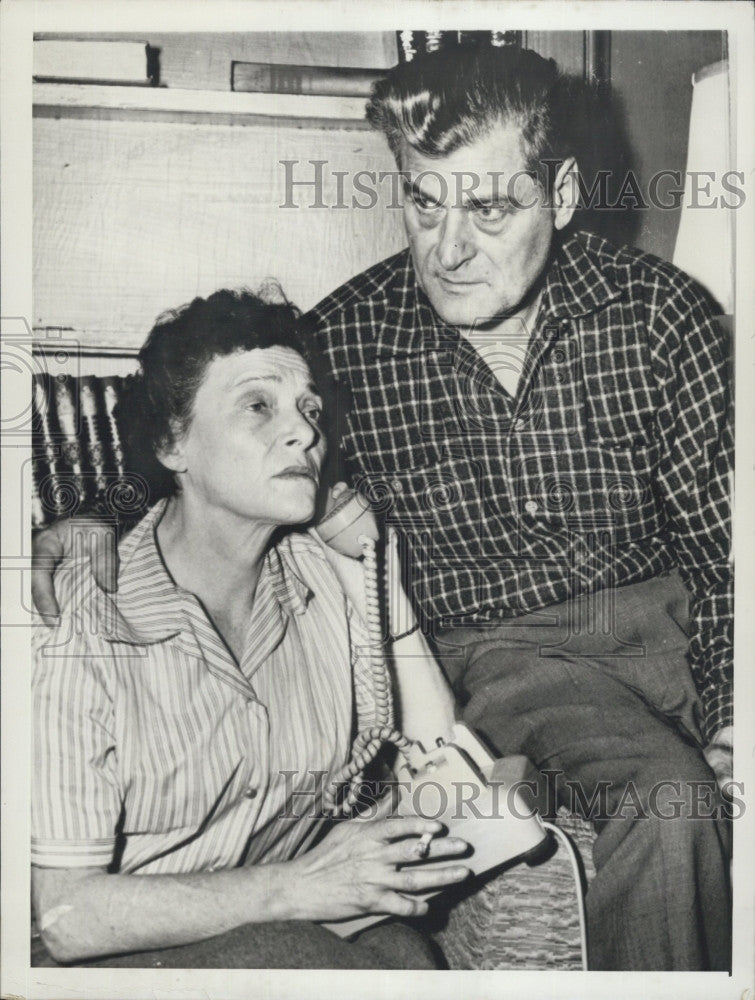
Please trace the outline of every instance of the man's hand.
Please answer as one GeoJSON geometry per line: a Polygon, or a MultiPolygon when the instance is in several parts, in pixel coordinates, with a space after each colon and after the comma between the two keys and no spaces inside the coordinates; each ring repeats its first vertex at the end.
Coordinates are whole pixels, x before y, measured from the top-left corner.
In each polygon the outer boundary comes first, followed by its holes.
{"type": "Polygon", "coordinates": [[[719,789],[724,796],[728,796],[730,793],[727,787],[733,778],[733,726],[729,725],[723,728],[717,732],[703,752],[708,765],[714,772],[719,789]]]}
{"type": "Polygon", "coordinates": [[[118,564],[115,527],[94,519],[78,517],[58,520],[48,528],[40,531],[33,539],[32,554],[32,598],[34,606],[47,625],[54,625],[60,613],[54,590],[53,575],[60,562],[83,553],[88,554],[96,582],[106,591],[112,591],[116,589],[118,564]]]}

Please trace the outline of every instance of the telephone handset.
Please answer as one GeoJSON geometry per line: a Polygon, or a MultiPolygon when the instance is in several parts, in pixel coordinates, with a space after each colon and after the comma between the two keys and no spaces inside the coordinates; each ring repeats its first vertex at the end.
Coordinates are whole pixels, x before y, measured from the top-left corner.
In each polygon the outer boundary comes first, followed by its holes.
{"type": "MultiPolygon", "coordinates": [[[[378,531],[372,511],[352,490],[344,490],[315,529],[323,542],[345,555],[363,558],[364,579],[371,664],[376,706],[377,725],[360,733],[353,744],[351,761],[342,769],[324,795],[324,810],[334,816],[347,814],[357,802],[361,774],[386,741],[395,744],[401,755],[396,767],[399,792],[398,815],[411,815],[419,812],[442,821],[451,833],[467,841],[475,853],[465,861],[476,876],[498,865],[523,856],[537,855],[549,836],[539,816],[522,792],[528,762],[522,756],[495,760],[473,732],[462,723],[454,724],[451,733],[438,733],[433,746],[426,747],[413,742],[391,727],[390,677],[384,652],[377,552],[378,531]],[[339,787],[349,782],[349,790],[339,802],[339,787]],[[459,809],[460,795],[468,807],[459,809]]],[[[331,922],[325,926],[345,937],[385,917],[372,915],[352,920],[331,922]]],[[[388,559],[386,569],[389,575],[398,569],[388,559]]]]}
{"type": "Polygon", "coordinates": [[[368,504],[360,499],[357,493],[349,489],[345,489],[317,525],[315,529],[323,542],[342,554],[358,558],[364,553],[363,537],[369,538],[376,542],[378,535],[377,527],[373,513],[368,504]]]}

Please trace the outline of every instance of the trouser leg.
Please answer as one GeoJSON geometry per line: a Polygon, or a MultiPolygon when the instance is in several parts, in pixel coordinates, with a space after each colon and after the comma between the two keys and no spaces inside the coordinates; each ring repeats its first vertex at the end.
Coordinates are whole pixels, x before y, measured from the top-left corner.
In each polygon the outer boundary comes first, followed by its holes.
{"type": "Polygon", "coordinates": [[[695,742],[697,699],[686,660],[685,592],[676,578],[662,579],[614,591],[609,628],[574,629],[574,621],[587,621],[586,608],[562,605],[493,629],[453,630],[440,634],[439,652],[462,704],[464,721],[484,734],[501,753],[525,753],[540,770],[548,770],[565,803],[586,815],[594,796],[599,815],[591,815],[598,833],[593,853],[597,873],[587,893],[590,966],[596,969],[728,969],[730,958],[730,905],[728,887],[728,820],[700,818],[724,809],[713,776],[695,742]]]}
{"type": "MultiPolygon", "coordinates": [[[[436,951],[425,936],[408,925],[393,921],[366,930],[352,941],[342,939],[322,926],[306,921],[282,921],[244,925],[226,933],[187,945],[110,957],[84,963],[86,967],[131,968],[308,969],[417,969],[431,970],[439,967],[436,951]]],[[[51,960],[36,964],[56,965],[51,960]]]]}

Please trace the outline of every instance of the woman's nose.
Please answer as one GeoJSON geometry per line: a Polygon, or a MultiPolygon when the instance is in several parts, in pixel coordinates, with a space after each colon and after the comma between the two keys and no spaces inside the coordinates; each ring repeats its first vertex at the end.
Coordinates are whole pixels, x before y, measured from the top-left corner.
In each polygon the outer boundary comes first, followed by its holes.
{"type": "Polygon", "coordinates": [[[437,257],[442,267],[447,270],[454,270],[473,257],[475,252],[468,214],[463,208],[450,208],[447,212],[440,229],[439,241],[437,247],[437,257]]]}
{"type": "Polygon", "coordinates": [[[286,443],[290,445],[300,445],[305,449],[312,447],[319,439],[320,433],[315,424],[304,414],[297,410],[295,413],[290,416],[289,425],[284,431],[286,443]]]}

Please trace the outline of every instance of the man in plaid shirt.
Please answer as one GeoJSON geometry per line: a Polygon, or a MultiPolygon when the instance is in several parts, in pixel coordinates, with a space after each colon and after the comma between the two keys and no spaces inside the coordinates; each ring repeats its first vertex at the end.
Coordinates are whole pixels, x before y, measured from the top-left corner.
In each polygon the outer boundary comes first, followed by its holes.
{"type": "MultiPolygon", "coordinates": [[[[656,258],[568,229],[576,202],[577,165],[569,129],[574,115],[554,66],[530,52],[491,49],[438,54],[398,67],[378,84],[367,110],[372,124],[385,133],[404,176],[403,211],[410,247],[344,284],[308,315],[347,403],[339,415],[342,454],[354,484],[400,532],[406,580],[470,725],[484,733],[500,753],[524,753],[545,773],[560,800],[596,821],[595,876],[587,895],[591,969],[727,969],[730,961],[729,822],[713,773],[724,787],[730,769],[732,708],[732,578],[729,557],[729,499],[733,447],[728,405],[728,346],[702,290],[682,272],[656,258]]],[[[37,604],[53,609],[49,580],[38,577],[37,604]]],[[[39,550],[55,553],[61,540],[46,532],[39,550]]]]}
{"type": "Polygon", "coordinates": [[[641,252],[613,247],[593,235],[566,232],[576,204],[576,162],[568,134],[568,96],[553,66],[531,52],[494,50],[436,54],[399,67],[376,87],[367,116],[386,135],[404,179],[403,215],[411,247],[347,282],[311,311],[314,331],[348,400],[342,411],[341,450],[355,486],[381,510],[402,535],[406,578],[468,721],[504,753],[524,753],[555,777],[566,802],[597,820],[596,875],[587,896],[592,969],[726,969],[729,965],[726,822],[691,820],[722,805],[705,755],[724,785],[730,758],[732,710],[732,577],[729,559],[729,497],[733,454],[728,402],[728,345],[702,290],[679,269],[641,252]],[[706,809],[694,803],[701,787],[706,788],[706,809]]]}

